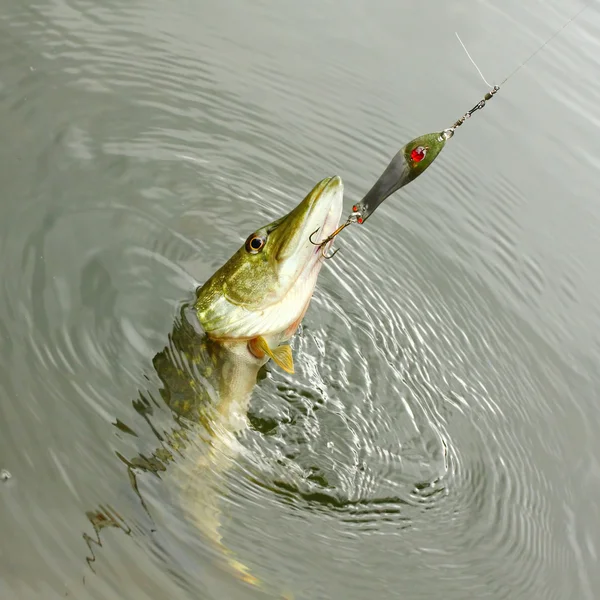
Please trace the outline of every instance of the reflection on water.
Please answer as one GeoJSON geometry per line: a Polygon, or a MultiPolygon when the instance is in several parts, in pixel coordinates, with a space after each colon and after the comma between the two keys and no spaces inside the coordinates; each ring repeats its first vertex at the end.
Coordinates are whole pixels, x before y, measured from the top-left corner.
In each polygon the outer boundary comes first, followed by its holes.
{"type": "Polygon", "coordinates": [[[180,312],[193,293],[257,226],[286,212],[322,177],[338,173],[345,181],[347,208],[367,190],[400,146],[419,134],[448,126],[487,91],[455,39],[457,30],[489,80],[500,81],[581,7],[559,0],[534,5],[491,1],[403,5],[396,3],[185,3],[43,0],[27,4],[9,0],[0,16],[0,251],[0,467],[12,476],[0,483],[0,579],[1,598],[260,598],[289,589],[297,599],[423,598],[595,598],[600,592],[595,524],[600,516],[597,437],[599,328],[597,161],[599,12],[593,5],[505,85],[489,107],[460,129],[426,175],[384,204],[363,228],[352,228],[339,238],[340,253],[322,271],[313,303],[293,344],[297,374],[289,375],[269,366],[261,372],[248,413],[250,428],[235,438],[235,458],[216,475],[197,469],[210,433],[211,386],[187,366],[211,354],[180,312]],[[224,545],[266,585],[261,592],[234,576],[198,529],[207,488],[218,497],[224,545]]]}

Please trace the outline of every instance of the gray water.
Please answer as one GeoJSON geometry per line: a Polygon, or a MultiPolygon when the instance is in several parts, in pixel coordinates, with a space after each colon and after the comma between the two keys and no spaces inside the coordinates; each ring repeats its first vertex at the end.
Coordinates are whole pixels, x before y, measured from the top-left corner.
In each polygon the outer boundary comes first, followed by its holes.
{"type": "MultiPolygon", "coordinates": [[[[202,538],[181,517],[169,492],[169,473],[138,472],[138,497],[120,456],[151,455],[171,417],[161,401],[151,358],[165,346],[179,307],[256,227],[286,212],[324,176],[339,174],[345,182],[346,211],[367,190],[399,147],[417,135],[446,128],[488,91],[455,38],[457,30],[487,78],[498,84],[584,5],[582,1],[446,1],[218,1],[3,0],[0,20],[0,466],[13,476],[0,484],[0,595],[1,599],[226,599],[266,597],[219,568],[202,538]],[[114,511],[121,527],[103,527],[97,537],[92,521],[97,511],[114,511]],[[145,418],[131,403],[140,397],[157,399],[145,418]]],[[[255,389],[241,463],[229,473],[223,502],[225,543],[273,589],[290,589],[296,599],[592,599],[600,597],[599,349],[600,149],[600,13],[594,3],[502,87],[497,96],[459,130],[427,173],[384,204],[362,228],[353,228],[337,242],[342,251],[324,267],[313,302],[294,344],[297,373],[290,376],[273,367],[255,389]]]]}

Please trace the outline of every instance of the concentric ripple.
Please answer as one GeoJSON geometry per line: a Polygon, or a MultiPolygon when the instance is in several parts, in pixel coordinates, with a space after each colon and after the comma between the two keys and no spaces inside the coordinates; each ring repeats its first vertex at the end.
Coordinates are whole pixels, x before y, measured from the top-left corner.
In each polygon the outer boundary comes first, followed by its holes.
{"type": "Polygon", "coordinates": [[[556,0],[532,6],[517,2],[448,3],[182,2],[91,0],[9,0],[0,15],[0,464],[12,477],[0,483],[0,597],[34,600],[55,598],[259,598],[288,589],[296,599],[589,599],[599,596],[597,404],[600,302],[596,262],[600,216],[597,199],[598,161],[597,11],[592,6],[508,82],[490,105],[461,128],[425,176],[384,203],[364,226],[348,228],[336,242],[343,250],[323,268],[313,302],[293,345],[296,373],[290,377],[272,365],[262,372],[248,412],[249,428],[222,447],[220,469],[199,469],[212,430],[207,414],[184,410],[190,391],[207,391],[174,332],[194,349],[182,306],[255,228],[288,211],[323,177],[339,173],[345,181],[347,208],[366,191],[400,146],[416,135],[445,128],[482,96],[482,83],[453,36],[457,30],[488,77],[500,82],[573,13],[556,0]],[[201,530],[218,510],[224,547],[266,585],[266,592],[245,584],[225,569],[201,530]],[[181,387],[165,383],[164,363],[183,375],[181,387]]]}
{"type": "MultiPolygon", "coordinates": [[[[295,524],[284,528],[284,518],[306,518],[311,524],[313,544],[321,526],[329,533],[327,543],[338,552],[360,552],[362,569],[385,565],[391,574],[399,560],[420,568],[409,577],[414,590],[425,590],[433,577],[455,592],[460,588],[467,597],[559,596],[545,581],[548,568],[562,569],[568,560],[565,549],[552,543],[552,515],[547,496],[552,486],[541,471],[536,470],[517,427],[524,399],[544,386],[544,381],[533,378],[527,364],[527,330],[523,322],[517,328],[495,301],[482,302],[485,292],[450,262],[407,231],[400,230],[401,243],[379,238],[381,256],[397,256],[394,279],[370,253],[362,235],[354,242],[345,262],[338,259],[316,296],[296,348],[302,368],[293,381],[275,372],[257,391],[250,417],[255,430],[244,443],[253,453],[242,462],[249,478],[231,480],[231,495],[244,497],[258,509],[266,502],[278,515],[284,532],[268,528],[278,552],[283,552],[291,531],[298,534],[295,524]],[[461,569],[469,571],[469,580],[457,579],[456,572],[461,569]],[[368,273],[368,287],[359,273],[368,273]],[[370,535],[381,545],[373,549],[370,535]],[[492,581],[504,582],[494,590],[492,581]]],[[[320,554],[313,564],[326,560],[329,569],[358,585],[364,575],[320,554]]]]}

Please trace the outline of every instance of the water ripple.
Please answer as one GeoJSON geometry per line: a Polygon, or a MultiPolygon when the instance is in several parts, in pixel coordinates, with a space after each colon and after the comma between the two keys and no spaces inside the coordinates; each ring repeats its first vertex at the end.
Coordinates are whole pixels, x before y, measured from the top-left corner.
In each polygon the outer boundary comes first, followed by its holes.
{"type": "MultiPolygon", "coordinates": [[[[79,575],[80,552],[99,548],[102,527],[120,527],[133,542],[110,541],[117,555],[96,582],[103,598],[145,594],[149,597],[236,597],[207,544],[182,513],[180,491],[208,486],[220,499],[226,543],[265,580],[313,598],[421,597],[442,592],[449,598],[563,598],[577,593],[553,575],[577,572],[582,594],[592,598],[595,545],[579,512],[590,497],[598,470],[593,451],[595,404],[594,374],[600,345],[597,334],[598,298],[590,289],[600,212],[589,199],[598,165],[590,129],[598,126],[597,88],[583,94],[575,79],[597,66],[591,18],[568,33],[581,41],[539,56],[544,81],[574,81],[552,89],[551,101],[567,108],[565,118],[535,137],[522,134],[544,123],[544,111],[502,119],[516,106],[519,93],[478,120],[481,129],[460,131],[428,174],[386,202],[364,228],[354,227],[338,240],[344,250],[325,268],[309,312],[293,344],[297,373],[291,377],[269,366],[252,398],[249,430],[232,443],[238,451],[229,471],[200,478],[194,469],[209,430],[178,415],[170,401],[186,399],[186,387],[170,391],[152,366],[162,348],[193,385],[200,382],[192,362],[169,338],[173,318],[197,284],[203,282],[256,226],[289,210],[319,178],[337,172],[345,178],[348,204],[366,190],[400,145],[417,134],[449,124],[478,89],[470,71],[443,67],[434,84],[425,69],[413,69],[416,22],[395,6],[381,7],[389,24],[360,2],[351,26],[361,33],[381,31],[380,45],[348,34],[335,3],[277,10],[267,3],[178,4],[177,9],[159,4],[53,0],[13,8],[10,19],[0,15],[0,112],[16,150],[0,150],[8,208],[0,221],[0,277],[0,373],[2,445],[16,484],[8,489],[3,533],[40,569],[10,568],[24,580],[57,590],[79,575]],[[578,137],[580,152],[561,153],[562,178],[574,173],[568,206],[556,200],[549,213],[562,227],[543,220],[533,201],[559,180],[549,172],[565,139],[565,127],[578,137]],[[119,505],[125,519],[88,514],[99,541],[82,545],[80,523],[99,500],[119,505]],[[307,39],[306,24],[329,32],[324,38],[307,39]],[[411,59],[397,73],[388,52],[411,59]],[[418,112],[436,105],[438,112],[425,125],[418,112]],[[490,152],[491,141],[503,149],[502,169],[490,152]],[[107,572],[131,587],[116,590],[107,572]]],[[[532,34],[532,9],[512,3],[511,11],[480,3],[473,38],[483,43],[490,13],[524,36],[532,34]]],[[[442,33],[465,9],[443,5],[427,32],[444,49],[442,33]]],[[[111,561],[105,546],[93,562],[111,561]]]]}

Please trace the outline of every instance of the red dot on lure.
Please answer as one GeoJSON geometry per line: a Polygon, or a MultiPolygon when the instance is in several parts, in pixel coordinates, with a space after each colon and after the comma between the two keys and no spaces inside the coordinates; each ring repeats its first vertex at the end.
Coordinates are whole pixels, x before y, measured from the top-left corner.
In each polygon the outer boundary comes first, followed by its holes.
{"type": "Polygon", "coordinates": [[[362,224],[363,223],[363,219],[362,217],[358,217],[357,220],[358,224],[362,224]]]}
{"type": "Polygon", "coordinates": [[[427,152],[426,148],[422,146],[418,146],[411,151],[411,159],[415,162],[421,162],[425,157],[427,152]]]}

